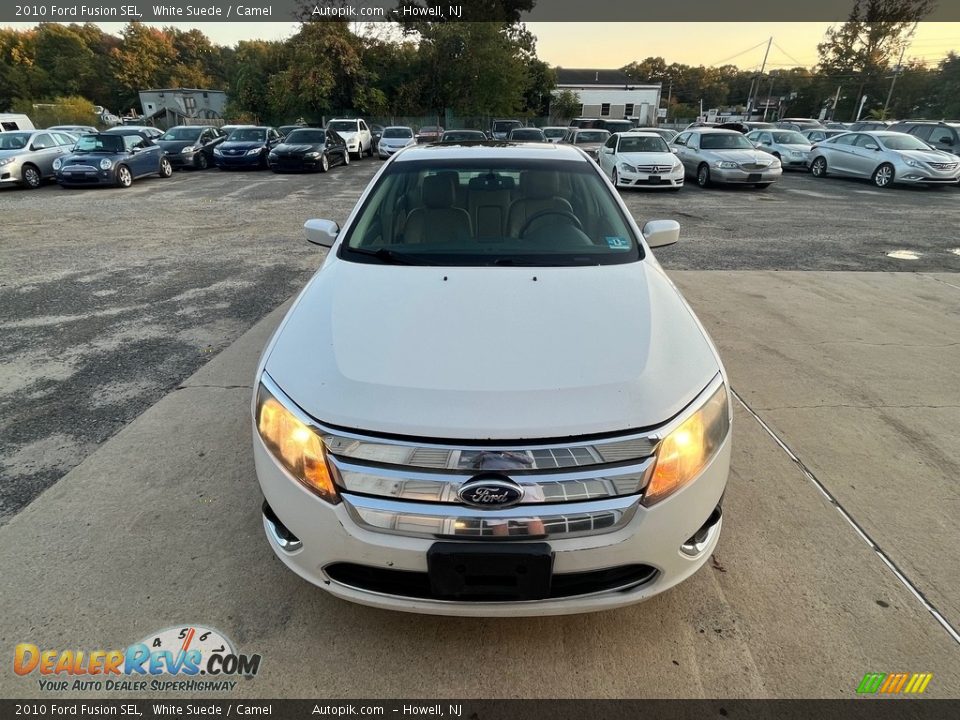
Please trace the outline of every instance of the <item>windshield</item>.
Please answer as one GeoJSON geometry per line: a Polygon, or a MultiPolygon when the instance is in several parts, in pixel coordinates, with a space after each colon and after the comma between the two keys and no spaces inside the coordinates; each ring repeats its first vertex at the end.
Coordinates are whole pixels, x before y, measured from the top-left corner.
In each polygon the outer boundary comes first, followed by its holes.
{"type": "Polygon", "coordinates": [[[124,151],[123,137],[119,135],[109,135],[101,134],[99,135],[86,135],[79,138],[74,148],[74,152],[103,152],[118,153],[124,151]]]}
{"type": "Polygon", "coordinates": [[[591,164],[584,161],[549,161],[514,158],[466,160],[462,159],[410,161],[390,164],[362,207],[341,248],[341,257],[350,261],[407,264],[471,266],[503,265],[560,266],[615,264],[634,261],[642,257],[638,243],[610,191],[591,164]],[[397,209],[406,206],[408,210],[398,217],[397,209]]]}
{"type": "Polygon", "coordinates": [[[436,126],[425,126],[420,129],[420,133],[437,133],[441,129],[436,126]]]}
{"type": "Polygon", "coordinates": [[[195,141],[201,135],[202,129],[186,127],[180,128],[173,128],[164,133],[159,139],[163,141],[195,141]]]}
{"type": "Polygon", "coordinates": [[[772,132],[773,142],[781,144],[809,144],[807,139],[800,133],[796,131],[785,131],[781,132],[772,132]]]}
{"type": "Polygon", "coordinates": [[[227,140],[233,142],[261,142],[265,140],[266,136],[266,130],[261,128],[248,128],[244,129],[237,129],[230,133],[227,140]]]}
{"type": "Polygon", "coordinates": [[[522,127],[522,123],[518,121],[495,121],[493,125],[493,131],[496,132],[505,133],[515,128],[522,127]]]}
{"type": "Polygon", "coordinates": [[[516,129],[511,131],[510,138],[517,140],[542,140],[544,137],[543,133],[538,129],[516,129]]]}
{"type": "Polygon", "coordinates": [[[287,144],[294,144],[298,143],[309,144],[324,144],[325,140],[325,131],[316,129],[312,130],[301,129],[292,131],[283,141],[287,144]]]}
{"type": "Polygon", "coordinates": [[[604,130],[603,131],[597,130],[599,131],[586,131],[577,133],[574,140],[575,144],[604,143],[609,136],[608,132],[604,130]]]}
{"type": "Polygon", "coordinates": [[[333,121],[327,124],[327,128],[339,132],[358,132],[358,121],[341,120],[343,121],[333,121]]]}
{"type": "Polygon", "coordinates": [[[924,142],[912,136],[908,135],[898,136],[893,135],[889,136],[880,136],[880,140],[885,147],[892,150],[906,151],[913,150],[921,150],[928,151],[932,149],[924,142]]]}
{"type": "Polygon", "coordinates": [[[441,140],[444,142],[471,141],[479,141],[486,140],[486,136],[481,131],[448,131],[443,134],[441,140]]]}
{"type": "Polygon", "coordinates": [[[624,136],[620,138],[619,148],[619,152],[623,153],[640,152],[669,152],[669,148],[663,138],[658,136],[652,137],[639,136],[635,137],[628,136],[624,136]]]}
{"type": "Polygon", "coordinates": [[[408,139],[414,137],[412,129],[404,127],[398,128],[394,127],[392,128],[388,128],[383,131],[382,137],[387,138],[404,138],[408,139]]]}
{"type": "Polygon", "coordinates": [[[549,138],[556,138],[563,137],[566,133],[566,128],[549,128],[544,131],[545,136],[549,138]]]}
{"type": "Polygon", "coordinates": [[[754,149],[753,144],[744,136],[738,133],[706,133],[701,135],[700,142],[700,148],[705,150],[726,149],[746,149],[750,150],[754,149]]]}
{"type": "Polygon", "coordinates": [[[15,132],[11,133],[4,133],[0,134],[0,149],[21,149],[25,148],[30,137],[30,133],[15,132]]]}
{"type": "Polygon", "coordinates": [[[635,129],[633,123],[626,121],[605,121],[605,129],[611,132],[622,132],[635,129]]]}

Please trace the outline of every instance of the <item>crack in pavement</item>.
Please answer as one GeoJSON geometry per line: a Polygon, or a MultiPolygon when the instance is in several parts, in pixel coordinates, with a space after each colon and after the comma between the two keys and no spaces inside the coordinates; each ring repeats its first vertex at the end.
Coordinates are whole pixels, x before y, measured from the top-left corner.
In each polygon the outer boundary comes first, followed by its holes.
{"type": "Polygon", "coordinates": [[[953,409],[960,408],[960,405],[887,405],[883,404],[873,405],[837,404],[823,404],[821,405],[776,406],[770,407],[759,407],[756,409],[771,411],[791,409],[834,409],[839,408],[862,409],[953,409]]]}

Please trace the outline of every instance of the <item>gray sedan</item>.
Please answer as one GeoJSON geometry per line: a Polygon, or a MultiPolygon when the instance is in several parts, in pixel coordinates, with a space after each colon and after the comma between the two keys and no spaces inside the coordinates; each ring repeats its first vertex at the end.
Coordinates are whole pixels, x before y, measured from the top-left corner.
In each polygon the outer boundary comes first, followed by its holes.
{"type": "Polygon", "coordinates": [[[811,172],[816,178],[831,175],[865,178],[869,178],[876,187],[885,188],[895,183],[916,184],[957,184],[960,180],[960,157],[934,149],[914,136],[902,133],[886,131],[850,132],[827,140],[814,146],[812,154],[811,172]]]}
{"type": "Polygon", "coordinates": [[[780,161],[768,153],[760,151],[742,134],[736,131],[701,127],[684,131],[674,139],[671,147],[684,166],[686,175],[695,178],[699,186],[706,187],[714,183],[735,184],[751,184],[758,188],[765,188],[782,176],[782,169],[780,161]]]}
{"type": "Polygon", "coordinates": [[[44,179],[54,178],[53,160],[69,154],[77,138],[69,133],[45,130],[41,131],[8,132],[0,133],[0,184],[18,184],[29,189],[39,188],[44,179]]]}
{"type": "Polygon", "coordinates": [[[774,129],[770,130],[761,129],[750,132],[746,136],[759,149],[769,153],[781,161],[782,169],[797,169],[806,170],[809,165],[811,144],[801,133],[793,130],[774,129]]]}

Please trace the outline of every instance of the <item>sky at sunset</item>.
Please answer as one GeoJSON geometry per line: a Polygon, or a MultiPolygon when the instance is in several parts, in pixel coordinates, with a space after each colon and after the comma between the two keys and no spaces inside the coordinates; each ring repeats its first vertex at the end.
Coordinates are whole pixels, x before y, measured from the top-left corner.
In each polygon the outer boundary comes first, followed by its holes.
{"type": "MultiPolygon", "coordinates": [[[[614,68],[651,56],[663,56],[666,61],[697,65],[735,64],[745,69],[760,68],[768,38],[775,39],[767,65],[768,69],[814,65],[817,60],[816,45],[822,40],[829,23],[689,23],[529,23],[528,27],[538,37],[538,56],[552,65],[567,67],[614,68]]],[[[216,43],[232,45],[243,39],[282,39],[294,33],[297,26],[292,23],[238,23],[169,23],[185,29],[196,27],[202,30],[216,43]]],[[[960,49],[960,23],[930,23],[919,24],[906,58],[919,58],[935,65],[948,51],[960,49]]],[[[98,23],[109,32],[120,32],[123,23],[98,23]]],[[[32,27],[33,23],[11,23],[13,27],[32,27]]]]}

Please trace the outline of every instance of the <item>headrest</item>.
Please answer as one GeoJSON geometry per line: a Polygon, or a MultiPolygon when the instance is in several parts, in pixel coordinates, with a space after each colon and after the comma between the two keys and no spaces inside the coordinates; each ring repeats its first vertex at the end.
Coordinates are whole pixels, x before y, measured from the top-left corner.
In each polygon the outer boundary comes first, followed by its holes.
{"type": "Polygon", "coordinates": [[[503,176],[491,173],[474,177],[469,180],[469,188],[472,190],[486,190],[490,191],[497,190],[512,190],[515,185],[514,179],[509,176],[503,176]]]}
{"type": "Polygon", "coordinates": [[[424,178],[422,190],[422,198],[426,207],[435,209],[442,208],[449,208],[453,205],[455,194],[453,178],[448,175],[432,175],[424,178]]]}
{"type": "Polygon", "coordinates": [[[559,195],[559,177],[556,172],[539,170],[528,170],[522,172],[520,176],[520,183],[522,194],[529,198],[545,198],[554,197],[559,195]]]}

